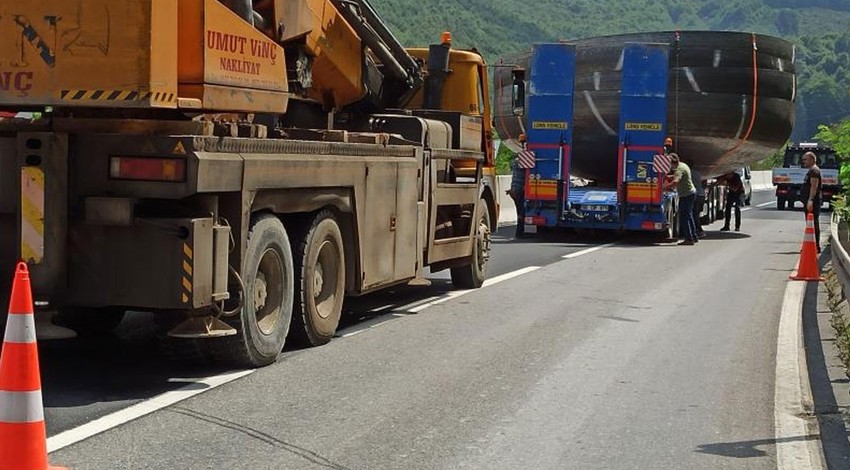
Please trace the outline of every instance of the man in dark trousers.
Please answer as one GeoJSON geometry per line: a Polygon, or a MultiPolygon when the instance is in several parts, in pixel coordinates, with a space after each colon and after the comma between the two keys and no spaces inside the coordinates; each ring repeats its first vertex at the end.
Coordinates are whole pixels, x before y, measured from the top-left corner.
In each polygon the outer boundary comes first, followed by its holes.
{"type": "Polygon", "coordinates": [[[679,200],[679,210],[678,215],[680,223],[680,234],[684,239],[679,245],[693,245],[699,241],[696,226],[693,215],[693,210],[696,194],[696,190],[693,183],[691,171],[689,166],[680,160],[679,156],[675,153],[671,153],[671,166],[673,173],[665,185],[666,189],[676,188],[679,200]]]}
{"type": "Polygon", "coordinates": [[[734,171],[727,174],[724,178],[727,184],[727,196],[725,208],[725,225],[719,230],[724,231],[730,231],[730,221],[733,207],[735,212],[735,231],[740,231],[741,219],[741,207],[745,190],[741,176],[734,171]]]}
{"type": "Polygon", "coordinates": [[[822,202],[822,196],[821,191],[822,187],[821,174],[820,169],[817,164],[817,158],[815,154],[809,151],[802,156],[802,163],[804,167],[809,169],[805,177],[803,186],[801,190],[803,197],[804,206],[806,215],[812,212],[814,221],[815,239],[818,253],[821,253],[819,219],[822,202]]]}

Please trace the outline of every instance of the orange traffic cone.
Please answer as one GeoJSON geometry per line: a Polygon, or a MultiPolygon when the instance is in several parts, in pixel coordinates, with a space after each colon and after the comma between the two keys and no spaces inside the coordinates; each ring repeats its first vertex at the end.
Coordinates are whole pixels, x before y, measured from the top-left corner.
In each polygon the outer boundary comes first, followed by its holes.
{"type": "Polygon", "coordinates": [[[806,226],[800,259],[798,265],[797,271],[788,277],[793,280],[816,281],[823,281],[824,279],[820,274],[818,262],[817,258],[813,214],[809,213],[806,218],[806,226]]]}
{"type": "Polygon", "coordinates": [[[0,470],[44,470],[62,468],[49,466],[47,456],[46,431],[43,408],[32,295],[27,265],[21,261],[17,266],[13,283],[3,346],[0,356],[0,470]]]}

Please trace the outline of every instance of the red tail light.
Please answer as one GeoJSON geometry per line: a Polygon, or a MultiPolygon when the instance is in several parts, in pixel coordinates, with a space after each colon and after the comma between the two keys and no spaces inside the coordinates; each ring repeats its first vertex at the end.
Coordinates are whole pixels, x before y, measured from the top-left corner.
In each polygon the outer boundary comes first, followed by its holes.
{"type": "Polygon", "coordinates": [[[110,170],[109,175],[111,179],[146,181],[183,182],[186,180],[186,160],[182,158],[131,157],[110,157],[110,170]]]}

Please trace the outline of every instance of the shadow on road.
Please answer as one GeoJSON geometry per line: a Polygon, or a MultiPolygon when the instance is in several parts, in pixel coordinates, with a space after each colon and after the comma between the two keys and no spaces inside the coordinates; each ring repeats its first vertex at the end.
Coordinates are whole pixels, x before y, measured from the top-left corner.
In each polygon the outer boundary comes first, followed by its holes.
{"type": "Polygon", "coordinates": [[[806,441],[816,440],[819,438],[815,435],[809,435],[807,436],[798,436],[776,439],[764,439],[699,445],[695,452],[735,458],[748,458],[763,457],[767,455],[766,451],[759,448],[766,446],[770,447],[780,443],[806,441]]]}

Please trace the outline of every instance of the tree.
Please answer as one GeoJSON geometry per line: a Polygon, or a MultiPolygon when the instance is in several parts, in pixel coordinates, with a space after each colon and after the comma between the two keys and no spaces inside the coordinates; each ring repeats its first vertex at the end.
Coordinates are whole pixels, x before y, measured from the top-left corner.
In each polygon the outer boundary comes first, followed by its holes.
{"type": "Polygon", "coordinates": [[[845,205],[847,201],[848,191],[850,191],[850,119],[845,119],[839,123],[831,126],[825,125],[818,126],[819,131],[816,136],[816,139],[828,145],[835,150],[841,161],[841,167],[839,175],[843,188],[845,205]]]}

